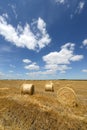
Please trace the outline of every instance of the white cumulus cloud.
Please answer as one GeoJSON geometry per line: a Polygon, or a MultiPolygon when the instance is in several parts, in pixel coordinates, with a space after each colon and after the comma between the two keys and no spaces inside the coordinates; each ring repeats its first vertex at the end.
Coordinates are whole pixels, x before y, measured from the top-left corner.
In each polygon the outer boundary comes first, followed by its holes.
{"type": "Polygon", "coordinates": [[[84,69],[81,71],[87,73],[87,69],[84,69]]]}
{"type": "Polygon", "coordinates": [[[52,52],[45,56],[43,56],[43,60],[48,64],[69,64],[71,60],[72,61],[75,61],[73,60],[77,61],[82,59],[83,57],[83,55],[74,55],[73,53],[75,44],[71,43],[66,43],[66,44],[62,46],[60,51],[58,52],[52,52]]]}
{"type": "Polygon", "coordinates": [[[72,57],[71,60],[72,61],[81,61],[79,60],[83,59],[83,55],[76,55],[72,57]]]}
{"type": "Polygon", "coordinates": [[[49,44],[51,41],[51,39],[48,33],[47,32],[46,28],[46,24],[42,18],[38,18],[38,20],[34,21],[36,22],[32,24],[34,25],[30,24],[33,26],[30,26],[27,22],[25,26],[26,27],[23,27],[20,25],[17,26],[17,28],[14,27],[10,24],[9,24],[4,16],[0,16],[0,35],[2,35],[5,39],[5,40],[10,42],[18,47],[26,48],[32,50],[38,51],[49,44]],[[33,30],[34,27],[34,32],[33,30]]]}
{"type": "Polygon", "coordinates": [[[39,70],[41,68],[35,63],[36,62],[32,63],[28,65],[27,64],[24,68],[28,70],[39,70]]]}
{"type": "Polygon", "coordinates": [[[54,70],[56,70],[57,72],[57,70],[61,72],[65,72],[67,70],[72,68],[67,66],[72,62],[77,61],[79,61],[83,59],[83,55],[75,55],[74,52],[75,44],[73,43],[66,43],[65,45],[61,46],[61,50],[59,52],[55,51],[57,52],[52,52],[44,56],[43,57],[43,61],[45,61],[46,65],[45,64],[45,69],[54,70]]]}
{"type": "Polygon", "coordinates": [[[82,42],[84,46],[87,45],[87,39],[84,39],[86,40],[82,40],[84,41],[82,42]]]}
{"type": "Polygon", "coordinates": [[[26,59],[21,60],[25,63],[31,63],[31,61],[32,60],[26,59]]]}
{"type": "Polygon", "coordinates": [[[64,64],[64,65],[53,64],[49,65],[51,64],[46,64],[45,67],[45,69],[49,70],[53,70],[54,72],[58,71],[63,72],[69,69],[71,69],[71,67],[68,67],[68,66],[64,64]]]}

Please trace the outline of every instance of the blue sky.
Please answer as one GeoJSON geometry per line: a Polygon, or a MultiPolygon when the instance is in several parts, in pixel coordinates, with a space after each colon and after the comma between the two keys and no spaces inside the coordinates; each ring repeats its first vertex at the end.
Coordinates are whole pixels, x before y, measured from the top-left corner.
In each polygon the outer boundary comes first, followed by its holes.
{"type": "Polygon", "coordinates": [[[31,0],[7,0],[5,1],[1,0],[0,3],[0,79],[87,79],[87,1],[85,0],[37,0],[39,1],[31,0]]]}

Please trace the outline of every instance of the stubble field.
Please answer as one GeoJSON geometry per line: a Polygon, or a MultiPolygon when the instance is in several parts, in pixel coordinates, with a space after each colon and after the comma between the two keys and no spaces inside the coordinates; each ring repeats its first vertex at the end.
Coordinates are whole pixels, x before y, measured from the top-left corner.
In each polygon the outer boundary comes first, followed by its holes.
{"type": "Polygon", "coordinates": [[[45,84],[49,82],[48,80],[38,81],[40,80],[34,81],[35,80],[30,81],[20,80],[4,80],[0,81],[0,130],[87,130],[87,81],[81,81],[61,80],[54,80],[52,81],[54,85],[54,92],[46,92],[45,89],[45,84]],[[63,87],[65,87],[67,86],[71,88],[75,91],[76,97],[77,101],[76,99],[77,105],[75,106],[71,106],[65,105],[60,102],[59,101],[57,95],[58,90],[63,87]],[[32,95],[21,95],[21,85],[24,83],[31,83],[35,85],[35,93],[32,95]]]}

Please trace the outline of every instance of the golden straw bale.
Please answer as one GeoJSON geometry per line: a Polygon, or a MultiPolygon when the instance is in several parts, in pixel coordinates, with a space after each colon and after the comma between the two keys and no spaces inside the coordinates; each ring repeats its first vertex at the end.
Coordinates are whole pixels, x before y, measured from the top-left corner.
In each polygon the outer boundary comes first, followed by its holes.
{"type": "Polygon", "coordinates": [[[33,95],[35,90],[34,89],[34,85],[32,84],[22,84],[21,89],[21,94],[26,94],[33,95]]]}
{"type": "Polygon", "coordinates": [[[77,97],[73,89],[68,87],[62,87],[64,88],[60,88],[57,92],[57,97],[59,102],[64,105],[75,106],[77,105],[77,97]]]}
{"type": "Polygon", "coordinates": [[[54,87],[52,82],[51,82],[45,85],[45,91],[52,91],[53,92],[54,91],[54,87]]]}

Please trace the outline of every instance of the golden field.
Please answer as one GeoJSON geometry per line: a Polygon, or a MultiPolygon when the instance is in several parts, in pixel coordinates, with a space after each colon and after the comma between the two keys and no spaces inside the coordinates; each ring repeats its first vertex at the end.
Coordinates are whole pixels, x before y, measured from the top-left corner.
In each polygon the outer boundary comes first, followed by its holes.
{"type": "Polygon", "coordinates": [[[0,83],[0,130],[87,130],[87,81],[58,80],[54,80],[52,81],[54,85],[54,92],[46,92],[45,89],[45,84],[49,82],[48,80],[31,80],[33,81],[26,80],[28,81],[22,80],[1,80],[0,83]],[[75,91],[77,99],[77,105],[73,107],[74,106],[69,106],[61,104],[58,100],[57,93],[60,88],[67,86],[67,85],[75,91]],[[21,95],[21,85],[24,83],[33,83],[35,86],[35,93],[32,95],[21,95]]]}

